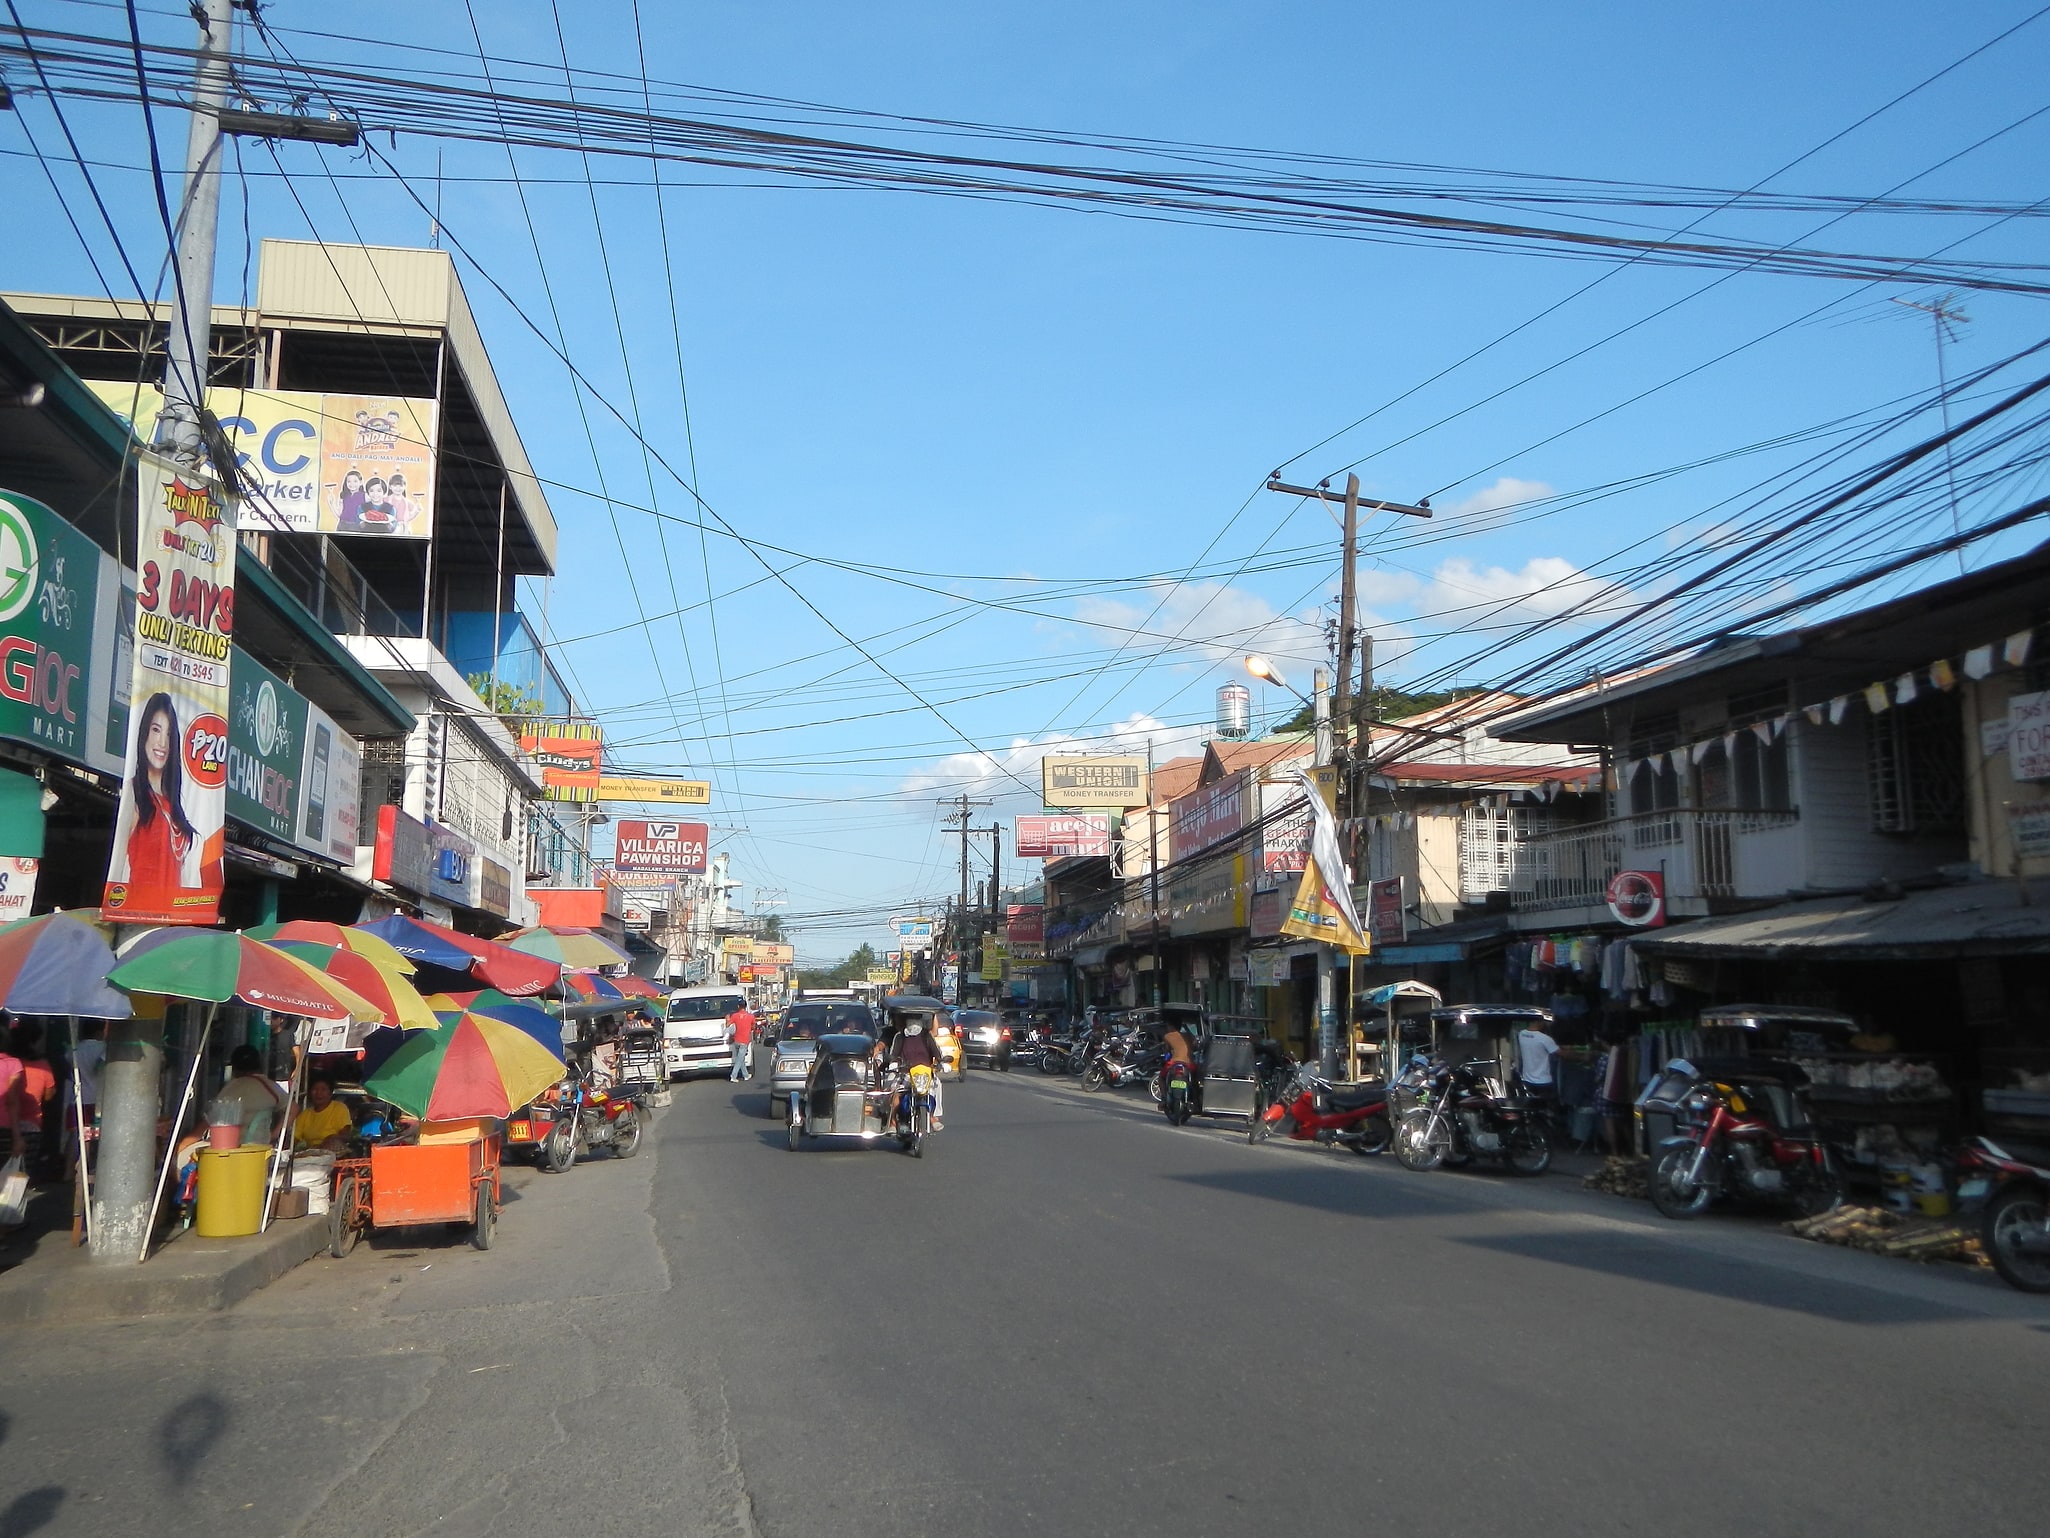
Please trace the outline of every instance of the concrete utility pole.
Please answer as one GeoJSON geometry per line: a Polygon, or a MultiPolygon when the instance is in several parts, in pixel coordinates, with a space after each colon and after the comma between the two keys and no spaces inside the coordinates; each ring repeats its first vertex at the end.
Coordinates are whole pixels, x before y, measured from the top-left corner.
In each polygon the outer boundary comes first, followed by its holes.
{"type": "MultiPolygon", "coordinates": [[[[209,368],[211,303],[220,177],[220,111],[227,99],[233,20],[232,0],[207,0],[194,12],[199,25],[192,114],[173,262],[172,307],[166,340],[165,407],[156,427],[155,444],[188,465],[205,457],[199,417],[209,368]]],[[[94,1185],[95,1215],[90,1230],[93,1261],[135,1264],[153,1221],[156,1197],[156,1136],[164,1051],[165,1020],[161,1017],[109,1023],[101,1085],[99,1157],[94,1185]]]]}
{"type": "Polygon", "coordinates": [[[1160,852],[1155,822],[1154,763],[1152,738],[1147,741],[1147,832],[1152,944],[1151,1001],[1157,1011],[1163,1000],[1162,950],[1160,931],[1160,889],[1159,884],[1160,852]]]}
{"type": "Polygon", "coordinates": [[[954,923],[949,926],[954,933],[957,958],[957,1004],[964,995],[968,963],[968,926],[972,921],[969,900],[969,842],[971,835],[971,808],[994,804],[989,799],[975,800],[964,793],[957,797],[940,799],[940,804],[952,808],[944,820],[961,837],[959,902],[954,911],[954,923]]]}
{"type": "Polygon", "coordinates": [[[221,114],[231,89],[232,0],[204,0],[193,7],[199,33],[183,192],[177,207],[170,318],[167,330],[163,411],[156,426],[155,445],[177,459],[192,464],[205,456],[200,423],[209,371],[212,295],[220,189],[221,114]]]}
{"type": "MultiPolygon", "coordinates": [[[[1318,1046],[1320,1075],[1327,1080],[1334,1079],[1337,1069],[1337,1033],[1338,1019],[1335,1001],[1335,960],[1332,946],[1322,943],[1317,950],[1317,984],[1319,1019],[1318,1046]]],[[[1330,673],[1320,666],[1314,671],[1313,698],[1315,729],[1315,763],[1320,769],[1333,763],[1333,744],[1330,673]]],[[[1326,883],[1343,882],[1346,872],[1319,871],[1326,883]]]]}
{"type": "Polygon", "coordinates": [[[994,935],[1005,932],[1000,928],[1003,913],[1000,876],[1001,862],[1001,842],[1004,829],[1002,823],[994,823],[987,829],[992,841],[991,857],[992,863],[988,889],[990,918],[988,932],[994,935]]]}

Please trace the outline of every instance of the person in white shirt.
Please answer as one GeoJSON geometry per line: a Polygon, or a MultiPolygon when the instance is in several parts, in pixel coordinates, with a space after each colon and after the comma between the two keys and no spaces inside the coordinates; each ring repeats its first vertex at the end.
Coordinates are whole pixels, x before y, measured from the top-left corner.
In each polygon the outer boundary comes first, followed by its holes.
{"type": "Polygon", "coordinates": [[[1532,1098],[1550,1100],[1556,1098],[1555,1061],[1559,1048],[1557,1042],[1541,1029],[1533,1027],[1518,1031],[1516,1036],[1518,1075],[1526,1094],[1532,1098]]]}

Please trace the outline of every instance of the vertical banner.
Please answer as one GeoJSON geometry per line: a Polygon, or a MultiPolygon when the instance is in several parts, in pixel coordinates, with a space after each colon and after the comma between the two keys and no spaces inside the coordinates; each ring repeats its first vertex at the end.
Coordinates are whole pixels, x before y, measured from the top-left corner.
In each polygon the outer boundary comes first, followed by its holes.
{"type": "Polygon", "coordinates": [[[222,890],[234,594],[235,531],[232,513],[211,473],[178,467],[150,453],[138,456],[138,575],[128,729],[123,780],[102,908],[118,922],[213,924],[222,890]]]}

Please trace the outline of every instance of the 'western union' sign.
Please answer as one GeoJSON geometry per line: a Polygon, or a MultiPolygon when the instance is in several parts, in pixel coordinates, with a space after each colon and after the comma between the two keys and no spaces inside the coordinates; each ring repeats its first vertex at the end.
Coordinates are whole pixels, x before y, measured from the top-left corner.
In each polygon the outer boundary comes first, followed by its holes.
{"type": "Polygon", "coordinates": [[[597,800],[603,802],[664,803],[676,804],[708,805],[710,800],[710,782],[684,780],[603,776],[598,781],[597,800]]]}

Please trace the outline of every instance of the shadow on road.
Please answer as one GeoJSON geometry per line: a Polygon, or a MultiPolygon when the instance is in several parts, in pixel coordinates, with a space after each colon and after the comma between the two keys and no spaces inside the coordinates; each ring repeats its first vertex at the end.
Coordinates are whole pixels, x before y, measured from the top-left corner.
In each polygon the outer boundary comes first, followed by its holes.
{"type": "Polygon", "coordinates": [[[0,1512],[0,1538],[25,1538],[49,1525],[55,1518],[67,1492],[59,1486],[44,1486],[27,1491],[16,1497],[0,1512]]]}
{"type": "Polygon", "coordinates": [[[160,1421],[157,1434],[157,1454],[172,1485],[181,1487],[189,1484],[205,1459],[227,1431],[233,1418],[228,1404],[210,1390],[200,1390],[171,1408],[160,1421]]]}
{"type": "Polygon", "coordinates": [[[1460,1239],[1466,1245],[1634,1281],[1654,1284],[1848,1324],[1879,1325],[1935,1323],[1976,1317],[1970,1311],[1847,1282],[1819,1279],[1770,1266],[1708,1254],[1652,1239],[1620,1234],[1577,1232],[1460,1239]]]}
{"type": "Polygon", "coordinates": [[[1360,1181],[1344,1166],[1325,1169],[1306,1164],[1300,1168],[1179,1173],[1165,1177],[1173,1181],[1236,1195],[1264,1198],[1339,1214],[1370,1218],[1431,1217],[1472,1213],[1474,1202],[1434,1193],[1425,1182],[1360,1181]]]}

